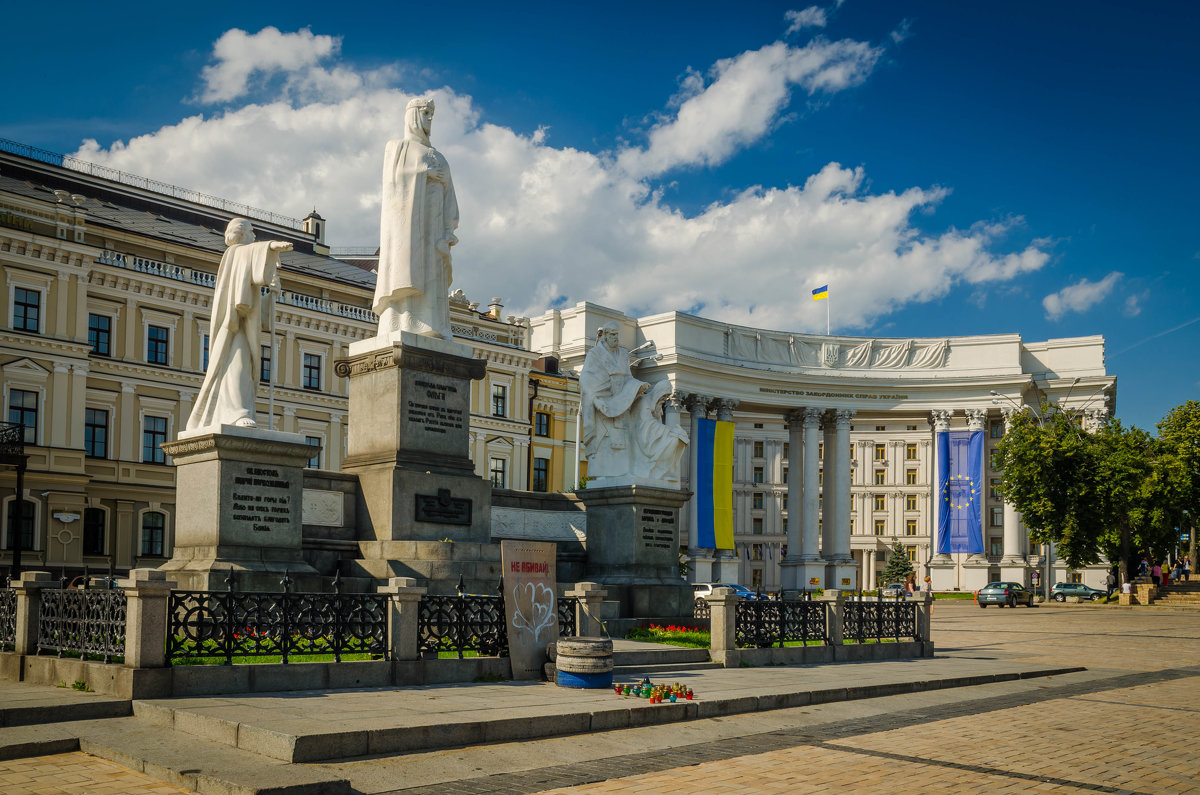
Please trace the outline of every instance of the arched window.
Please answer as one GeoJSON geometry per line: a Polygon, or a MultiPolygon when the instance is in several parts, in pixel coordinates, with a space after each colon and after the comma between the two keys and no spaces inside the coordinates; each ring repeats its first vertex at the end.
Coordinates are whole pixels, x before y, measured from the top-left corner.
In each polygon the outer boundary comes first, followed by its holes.
{"type": "Polygon", "coordinates": [[[142,514],[141,531],[141,557],[164,557],[165,514],[155,511],[148,511],[142,514]]]}

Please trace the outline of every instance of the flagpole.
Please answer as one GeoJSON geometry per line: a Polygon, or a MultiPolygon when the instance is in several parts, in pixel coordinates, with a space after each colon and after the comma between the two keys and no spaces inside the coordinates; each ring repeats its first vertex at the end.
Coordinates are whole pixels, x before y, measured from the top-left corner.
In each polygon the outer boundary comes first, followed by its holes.
{"type": "Polygon", "coordinates": [[[831,336],[830,317],[830,311],[829,307],[830,299],[827,292],[825,300],[827,311],[827,336],[831,336]]]}
{"type": "Polygon", "coordinates": [[[270,308],[269,323],[269,342],[271,353],[271,368],[269,376],[268,430],[274,430],[275,372],[278,364],[275,346],[275,324],[276,294],[274,285],[269,285],[268,290],[270,308]]]}

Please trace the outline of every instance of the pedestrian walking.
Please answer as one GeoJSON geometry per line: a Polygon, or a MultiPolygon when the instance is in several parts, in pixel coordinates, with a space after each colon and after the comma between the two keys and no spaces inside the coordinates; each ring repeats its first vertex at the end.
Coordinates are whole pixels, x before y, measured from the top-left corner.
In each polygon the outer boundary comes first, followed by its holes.
{"type": "Polygon", "coordinates": [[[1190,559],[1188,556],[1184,556],[1182,564],[1182,578],[1184,582],[1188,582],[1189,580],[1191,568],[1190,563],[1190,559]]]}
{"type": "Polygon", "coordinates": [[[1113,572],[1110,570],[1106,577],[1106,586],[1107,590],[1106,597],[1107,602],[1111,597],[1116,588],[1117,579],[1113,572]]]}
{"type": "Polygon", "coordinates": [[[1158,587],[1161,584],[1162,576],[1162,570],[1160,565],[1157,562],[1151,567],[1150,572],[1153,584],[1158,587]]]}

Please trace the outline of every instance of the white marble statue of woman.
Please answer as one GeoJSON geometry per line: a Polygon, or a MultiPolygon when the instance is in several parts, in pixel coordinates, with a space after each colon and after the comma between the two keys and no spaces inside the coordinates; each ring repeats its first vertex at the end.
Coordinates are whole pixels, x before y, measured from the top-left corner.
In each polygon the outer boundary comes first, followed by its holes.
{"type": "Polygon", "coordinates": [[[235,218],[229,222],[225,234],[226,250],[219,265],[212,304],[208,366],[200,391],[186,425],[188,431],[225,424],[251,428],[255,427],[255,402],[261,355],[260,339],[265,301],[261,288],[275,283],[279,252],[293,249],[292,243],[277,241],[254,242],[252,225],[247,219],[235,218]]]}
{"type": "Polygon", "coordinates": [[[377,281],[372,308],[379,317],[378,335],[385,337],[403,331],[447,339],[451,338],[447,295],[452,276],[450,247],[458,242],[454,233],[459,221],[458,207],[448,165],[445,159],[430,143],[429,134],[435,106],[431,98],[416,98],[408,103],[405,114],[405,136],[401,139],[389,141],[385,150],[382,179],[381,234],[377,281]]]}

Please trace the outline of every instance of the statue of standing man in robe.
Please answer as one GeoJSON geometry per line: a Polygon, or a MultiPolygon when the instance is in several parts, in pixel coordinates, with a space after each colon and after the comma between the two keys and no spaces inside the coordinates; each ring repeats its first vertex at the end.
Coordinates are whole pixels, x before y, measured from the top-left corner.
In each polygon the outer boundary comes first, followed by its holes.
{"type": "Polygon", "coordinates": [[[429,137],[434,108],[433,99],[419,98],[410,101],[405,110],[405,137],[387,143],[383,164],[380,250],[376,287],[372,308],[379,317],[378,335],[386,338],[403,331],[450,340],[452,336],[449,318],[448,292],[452,277],[450,248],[459,241],[454,234],[459,222],[458,207],[448,165],[444,157],[431,145],[429,137]]]}
{"type": "Polygon", "coordinates": [[[275,284],[280,252],[293,250],[293,243],[280,241],[255,242],[251,222],[242,218],[230,220],[225,233],[226,249],[219,264],[212,303],[208,364],[200,391],[186,425],[187,432],[225,424],[249,428],[257,427],[255,416],[256,395],[261,359],[261,332],[265,303],[262,288],[275,284]]]}

